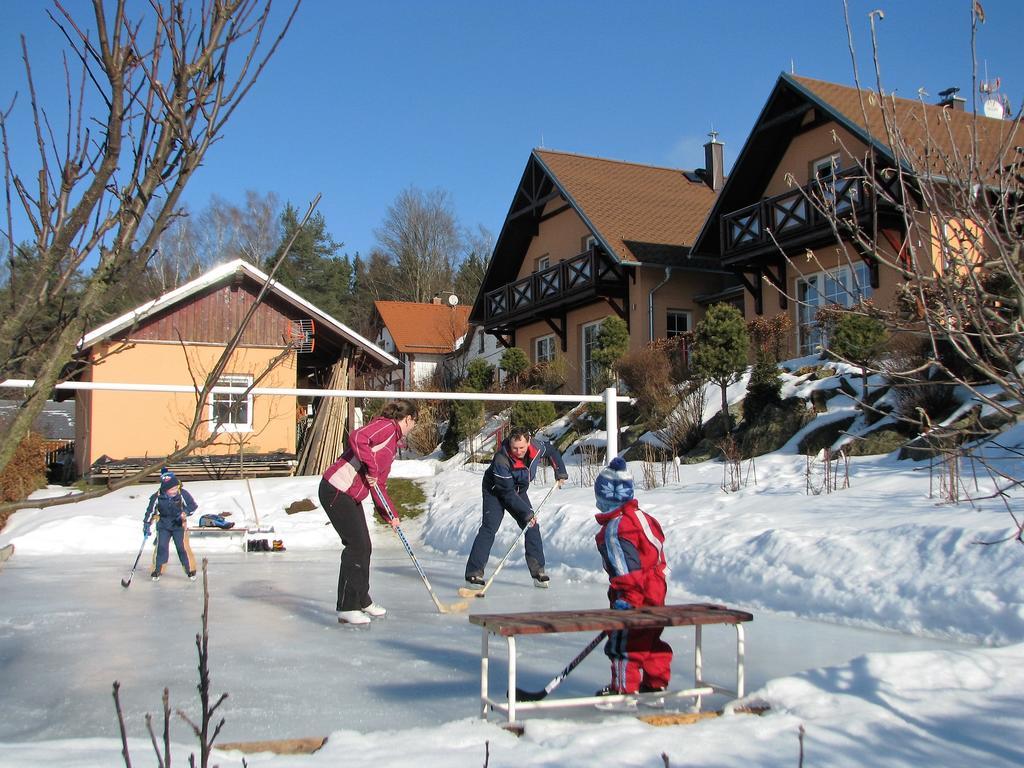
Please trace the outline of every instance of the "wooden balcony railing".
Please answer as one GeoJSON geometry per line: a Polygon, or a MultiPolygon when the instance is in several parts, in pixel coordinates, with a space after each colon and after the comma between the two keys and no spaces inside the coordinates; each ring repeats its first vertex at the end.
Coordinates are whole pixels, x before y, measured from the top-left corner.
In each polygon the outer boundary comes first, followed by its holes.
{"type": "Polygon", "coordinates": [[[764,199],[750,206],[724,214],[721,219],[723,251],[725,257],[774,245],[822,230],[830,229],[829,217],[847,218],[860,216],[869,212],[875,198],[873,188],[859,168],[840,172],[827,180],[817,180],[800,188],[764,199]],[[818,208],[823,205],[828,207],[827,215],[818,208]]]}
{"type": "Polygon", "coordinates": [[[524,314],[547,305],[553,305],[588,291],[593,291],[600,283],[620,281],[620,277],[617,272],[599,249],[594,248],[578,255],[485,294],[485,316],[488,321],[524,314]]]}

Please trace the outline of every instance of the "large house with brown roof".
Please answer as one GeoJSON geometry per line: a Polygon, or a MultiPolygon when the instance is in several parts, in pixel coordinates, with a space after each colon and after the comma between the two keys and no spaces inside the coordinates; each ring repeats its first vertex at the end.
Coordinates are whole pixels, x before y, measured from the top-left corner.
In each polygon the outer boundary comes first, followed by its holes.
{"type": "MultiPolygon", "coordinates": [[[[237,260],[219,266],[191,281],[87,333],[80,342],[79,357],[86,364],[79,378],[100,386],[77,392],[75,415],[75,461],[78,474],[111,475],[123,464],[140,465],[145,457],[166,456],[185,443],[196,407],[195,381],[202,385],[250,309],[256,310],[203,410],[198,438],[217,437],[212,444],[195,452],[203,458],[196,463],[197,473],[219,462],[220,472],[237,472],[243,453],[251,463],[262,454],[280,456],[294,462],[297,452],[297,423],[305,421],[311,399],[294,395],[239,393],[258,382],[258,388],[350,388],[377,371],[398,365],[397,359],[245,261],[237,260]],[[102,388],[137,384],[139,391],[102,388]],[[168,391],[167,384],[190,391],[168,391]],[[267,287],[261,302],[256,298],[267,287]]],[[[345,409],[340,410],[339,432],[344,429],[345,409]]]]}
{"type": "MultiPolygon", "coordinates": [[[[993,182],[1023,139],[1017,122],[967,113],[953,91],[942,103],[930,104],[783,73],[769,96],[692,250],[700,258],[719,258],[722,266],[739,274],[745,287],[745,316],[790,314],[795,329],[788,354],[810,354],[820,349],[823,331],[816,318],[818,308],[830,304],[849,306],[864,298],[883,308],[892,308],[900,284],[913,274],[943,270],[941,247],[945,239],[972,227],[971,222],[951,221],[951,214],[915,192],[916,180],[926,176],[939,187],[957,185],[957,163],[974,164],[983,169],[977,178],[993,182]]],[[[977,232],[977,246],[983,248],[984,233],[977,232]]]]}
{"type": "Polygon", "coordinates": [[[400,360],[401,366],[386,373],[384,389],[407,391],[429,384],[448,355],[458,348],[465,340],[468,330],[469,306],[460,305],[453,293],[428,303],[385,301],[376,301],[374,305],[379,329],[377,344],[400,360]]]}
{"type": "Polygon", "coordinates": [[[500,233],[469,320],[508,347],[520,346],[534,364],[564,359],[567,391],[591,393],[596,373],[591,356],[602,320],[615,314],[628,322],[631,348],[637,349],[653,339],[676,336],[689,330],[702,319],[706,306],[716,301],[741,298],[742,290],[714,259],[694,259],[689,252],[723,182],[723,145],[713,138],[706,146],[706,169],[690,171],[631,163],[543,149],[532,150],[500,233]]]}

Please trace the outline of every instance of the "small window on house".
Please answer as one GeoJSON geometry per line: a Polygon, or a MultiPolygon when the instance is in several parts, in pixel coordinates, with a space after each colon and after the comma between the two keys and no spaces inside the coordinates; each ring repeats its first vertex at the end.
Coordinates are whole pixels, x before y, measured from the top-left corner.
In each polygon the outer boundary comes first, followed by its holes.
{"type": "Polygon", "coordinates": [[[812,166],[812,180],[824,182],[828,183],[833,182],[838,171],[840,158],[839,154],[833,154],[826,157],[813,161],[812,166]]]}
{"type": "Polygon", "coordinates": [[[546,254],[540,257],[536,261],[535,268],[535,272],[539,272],[544,270],[550,267],[550,256],[546,254]]]}
{"type": "Polygon", "coordinates": [[[483,353],[485,350],[485,333],[483,329],[480,329],[477,331],[478,335],[478,353],[483,353]]]}
{"type": "Polygon", "coordinates": [[[684,334],[690,330],[690,313],[685,311],[669,310],[667,314],[666,323],[666,338],[673,338],[684,334]]]}
{"type": "Polygon", "coordinates": [[[535,339],[534,346],[534,363],[542,363],[552,361],[555,357],[555,338],[553,334],[535,339]]]}
{"type": "Polygon", "coordinates": [[[583,250],[584,252],[588,251],[597,247],[598,243],[597,238],[593,235],[587,235],[583,240],[583,250]]]}
{"type": "Polygon", "coordinates": [[[212,431],[241,433],[252,431],[253,397],[251,393],[244,395],[239,392],[224,391],[220,388],[228,387],[237,389],[250,387],[253,380],[251,375],[226,375],[219,378],[211,396],[209,408],[209,419],[212,431]]]}

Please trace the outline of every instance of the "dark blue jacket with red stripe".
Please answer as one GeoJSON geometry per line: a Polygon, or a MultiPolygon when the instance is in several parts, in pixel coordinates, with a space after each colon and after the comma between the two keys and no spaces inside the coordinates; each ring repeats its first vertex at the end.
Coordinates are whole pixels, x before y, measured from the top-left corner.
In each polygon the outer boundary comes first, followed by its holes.
{"type": "Polygon", "coordinates": [[[532,508],[526,493],[531,480],[535,478],[538,465],[542,458],[546,458],[554,466],[556,479],[567,479],[568,475],[560,452],[548,442],[536,439],[531,440],[526,453],[521,459],[514,458],[510,453],[509,440],[505,439],[494,456],[483,477],[483,491],[495,496],[506,510],[528,518],[532,513],[532,508]]]}

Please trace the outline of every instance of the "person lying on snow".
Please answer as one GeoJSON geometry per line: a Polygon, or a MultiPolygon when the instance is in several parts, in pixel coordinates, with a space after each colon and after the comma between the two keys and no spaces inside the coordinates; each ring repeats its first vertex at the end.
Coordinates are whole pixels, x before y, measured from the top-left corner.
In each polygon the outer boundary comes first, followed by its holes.
{"type": "MultiPolygon", "coordinates": [[[[610,581],[608,595],[611,608],[625,610],[646,606],[661,606],[665,604],[666,586],[663,530],[657,520],[640,509],[634,497],[634,482],[623,459],[616,456],[595,481],[596,506],[600,510],[595,519],[601,527],[596,536],[596,543],[610,581]]],[[[604,649],[611,663],[611,683],[596,695],[658,692],[666,689],[670,679],[672,648],[661,639],[662,628],[638,630],[618,630],[610,633],[604,649]]]]}
{"type": "Polygon", "coordinates": [[[151,525],[155,522],[158,536],[156,550],[154,556],[154,568],[151,575],[152,581],[158,581],[169,556],[169,543],[173,539],[179,559],[189,579],[194,581],[196,577],[195,560],[188,541],[188,530],[185,523],[187,517],[192,515],[198,507],[190,493],[182,487],[180,482],[171,470],[163,468],[160,474],[160,489],[150,497],[144,520],[144,537],[151,535],[151,525]]]}

